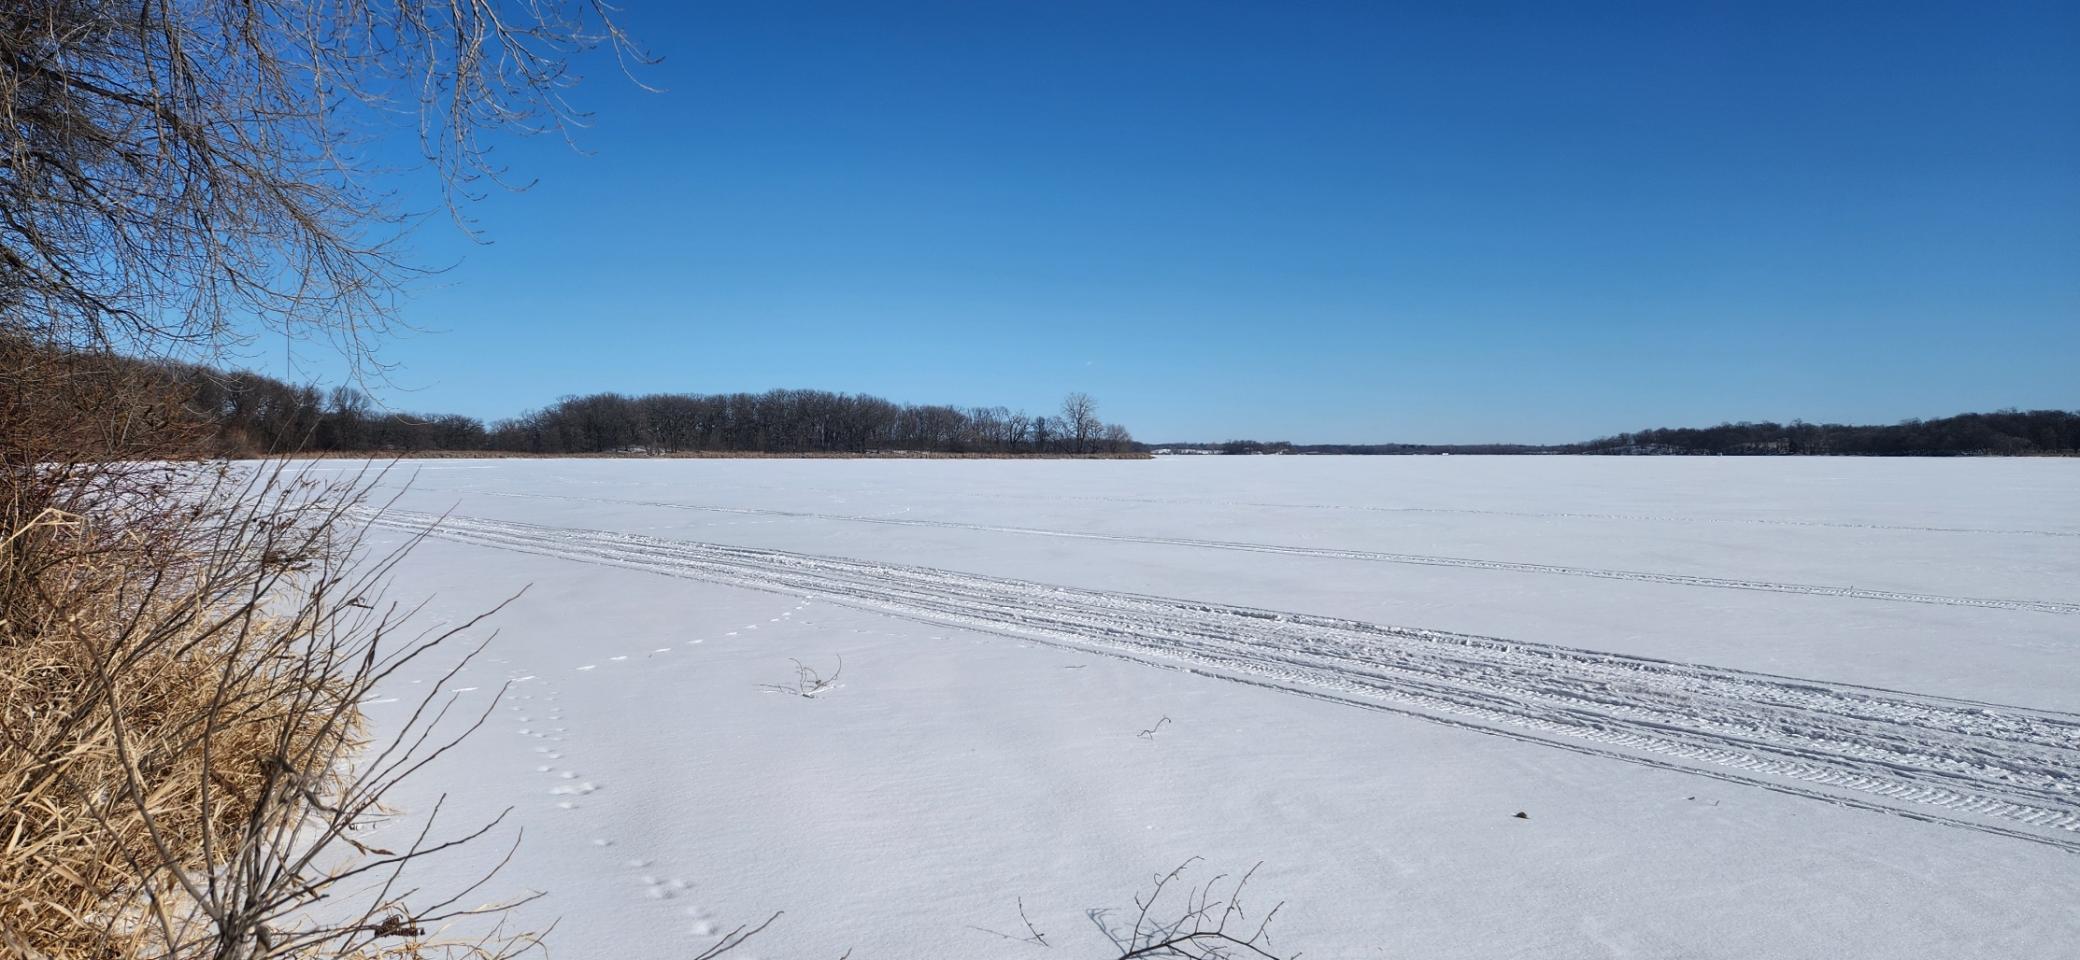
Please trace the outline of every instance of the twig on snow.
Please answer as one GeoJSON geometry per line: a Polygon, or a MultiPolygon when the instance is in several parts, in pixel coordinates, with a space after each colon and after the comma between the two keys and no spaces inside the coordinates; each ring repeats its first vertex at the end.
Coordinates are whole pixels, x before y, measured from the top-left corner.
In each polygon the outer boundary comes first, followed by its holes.
{"type": "Polygon", "coordinates": [[[1164,725],[1173,721],[1166,715],[1159,719],[1151,728],[1145,729],[1137,733],[1137,737],[1153,741],[1156,735],[1164,725]]]}

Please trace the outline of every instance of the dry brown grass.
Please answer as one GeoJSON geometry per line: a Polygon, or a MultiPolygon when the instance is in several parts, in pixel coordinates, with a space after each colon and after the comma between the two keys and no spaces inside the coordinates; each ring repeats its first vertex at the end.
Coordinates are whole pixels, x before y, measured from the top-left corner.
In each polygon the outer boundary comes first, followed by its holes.
{"type": "MultiPolygon", "coordinates": [[[[297,476],[286,461],[236,464],[207,460],[209,431],[188,425],[159,382],[109,376],[128,368],[92,354],[29,349],[0,335],[0,960],[386,960],[507,957],[540,946],[538,935],[503,930],[504,910],[526,900],[483,893],[505,861],[496,857],[462,890],[425,888],[413,866],[487,836],[504,818],[454,829],[440,823],[441,804],[396,814],[383,798],[480,726],[497,701],[472,714],[432,692],[373,736],[360,706],[409,664],[441,692],[483,645],[466,643],[483,618],[429,631],[410,626],[415,612],[383,599],[393,569],[416,542],[381,556],[362,550],[364,496],[384,466],[321,482],[297,476]]],[[[765,927],[733,929],[694,960],[711,960],[765,927]]]]}
{"type": "Polygon", "coordinates": [[[0,955],[55,960],[503,955],[533,944],[528,936],[441,941],[442,924],[483,911],[449,897],[411,903],[399,881],[407,864],[483,834],[488,826],[442,842],[422,830],[397,850],[378,849],[355,838],[384,815],[383,794],[475,727],[452,722],[444,705],[424,702],[395,739],[369,744],[358,705],[385,676],[475,625],[391,641],[409,613],[375,602],[396,556],[361,561],[345,520],[359,482],[321,486],[269,471],[110,463],[69,466],[8,463],[0,539],[0,955]]]}

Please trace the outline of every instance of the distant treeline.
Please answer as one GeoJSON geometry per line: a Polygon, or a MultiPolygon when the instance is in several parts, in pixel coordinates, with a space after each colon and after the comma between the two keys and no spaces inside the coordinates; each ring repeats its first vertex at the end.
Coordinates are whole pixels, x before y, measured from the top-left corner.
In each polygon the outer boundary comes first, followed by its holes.
{"type": "Polygon", "coordinates": [[[1513,444],[1297,444],[1285,441],[1232,440],[1216,443],[1182,443],[1150,445],[1150,449],[1160,452],[1238,455],[1294,454],[1305,455],[1431,455],[1443,453],[1470,455],[1514,455],[1558,452],[1558,448],[1533,445],[1513,444]]]}
{"type": "Polygon", "coordinates": [[[1871,456],[2080,455],[2080,412],[2052,410],[2020,411],[2010,409],[1991,413],[1971,413],[1933,420],[1909,420],[1893,425],[1859,425],[1759,422],[1727,423],[1712,427],[1648,429],[1575,444],[1549,445],[1294,444],[1281,441],[1234,440],[1218,443],[1181,443],[1154,445],[1157,452],[1233,454],[1349,454],[1374,455],[1467,454],[1712,455],[1844,455],[1871,456]]]}
{"type": "Polygon", "coordinates": [[[2080,455],[2080,411],[2006,410],[1884,425],[1741,422],[1710,427],[1649,429],[1567,445],[1473,444],[1298,444],[1282,441],[1233,440],[1217,443],[1140,444],[1121,425],[1102,422],[1089,395],[1071,393],[1056,413],[1034,414],[1005,408],[898,404],[878,397],[813,390],[773,390],[762,393],[621,395],[614,392],[564,398],[545,408],[488,424],[472,416],[383,411],[358,389],[291,384],[269,376],[180,363],[53,353],[13,343],[0,346],[0,417],[35,417],[36,398],[15,389],[62,368],[64,378],[106,385],[101,395],[149,395],[148,414],[108,425],[124,434],[123,449],[142,452],[203,450],[236,456],[302,452],[395,454],[436,451],[548,454],[682,453],[847,454],[914,453],[1044,455],[1155,452],[1245,454],[1384,455],[1467,454],[1968,456],[1973,455],[2080,455]],[[45,369],[36,377],[21,376],[31,365],[45,369]]]}
{"type": "Polygon", "coordinates": [[[2080,454],[2080,412],[2053,410],[2019,411],[2010,409],[1991,413],[1970,413],[1932,420],[1910,420],[1888,426],[1761,422],[1728,423],[1706,428],[1654,429],[1616,435],[1565,448],[1560,452],[1635,455],[1821,455],[1924,456],[2080,454]]]}
{"type": "Polygon", "coordinates": [[[543,409],[488,424],[471,416],[383,411],[356,388],[298,385],[251,372],[225,372],[204,366],[100,357],[82,367],[129,390],[148,389],[163,399],[155,423],[133,427],[191,439],[199,431],[212,451],[239,456],[294,452],[364,452],[473,451],[551,454],[740,452],[749,453],[848,453],[1087,454],[1132,452],[1138,449],[1126,427],[1102,421],[1090,396],[1071,393],[1055,414],[1031,414],[1006,408],[900,404],[872,396],[813,390],[774,390],[762,393],[624,395],[612,393],[567,397],[543,409]]]}
{"type": "Polygon", "coordinates": [[[486,449],[541,453],[738,451],[743,452],[830,452],[925,451],[955,453],[1126,453],[1138,449],[1126,428],[1099,420],[1094,400],[1083,394],[1070,394],[1056,415],[1037,415],[1005,408],[899,404],[872,396],[812,390],[775,390],[757,394],[661,394],[630,396],[610,393],[566,398],[552,406],[492,425],[485,438],[486,449]]]}

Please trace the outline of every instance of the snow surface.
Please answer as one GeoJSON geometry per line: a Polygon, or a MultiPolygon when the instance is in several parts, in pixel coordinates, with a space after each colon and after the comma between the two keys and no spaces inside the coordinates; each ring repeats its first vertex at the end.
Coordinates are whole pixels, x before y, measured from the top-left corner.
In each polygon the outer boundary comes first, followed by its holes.
{"type": "MultiPolygon", "coordinates": [[[[510,808],[519,852],[479,898],[543,889],[516,919],[552,932],[552,954],[630,960],[692,956],[727,928],[786,912],[739,957],[1103,957],[1153,875],[1198,855],[1197,878],[1265,863],[1251,883],[1253,909],[1287,902],[1272,928],[1279,950],[1315,957],[2060,957],[2080,941],[2080,462],[2008,460],[1177,457],[1145,461],[504,460],[404,463],[382,485],[403,492],[371,529],[372,545],[392,545],[448,516],[399,568],[396,599],[431,597],[425,622],[461,621],[529,586],[493,623],[498,638],[443,694],[493,718],[395,800],[458,828],[510,808]],[[811,698],[795,696],[796,660],[837,682],[811,698]],[[1048,945],[1028,943],[1019,903],[1048,945]]],[[[432,663],[368,706],[380,728],[439,676],[432,663]]],[[[505,852],[488,843],[425,874],[431,886],[465,881],[505,852]]],[[[360,469],[328,461],[303,467],[317,477],[360,469]]]]}

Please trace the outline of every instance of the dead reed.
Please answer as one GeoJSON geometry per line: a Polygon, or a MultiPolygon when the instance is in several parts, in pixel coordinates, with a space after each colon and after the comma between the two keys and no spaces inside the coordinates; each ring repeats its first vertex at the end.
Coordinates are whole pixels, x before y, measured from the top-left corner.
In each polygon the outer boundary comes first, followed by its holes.
{"type": "Polygon", "coordinates": [[[478,928],[474,938],[444,939],[449,922],[512,905],[464,903],[478,888],[432,897],[401,881],[409,864],[484,835],[492,824],[436,840],[430,823],[390,850],[359,839],[385,817],[382,796],[482,722],[430,697],[413,710],[405,729],[370,743],[359,705],[387,675],[472,631],[477,621],[435,631],[409,631],[410,613],[378,599],[400,553],[363,557],[350,517],[367,477],[316,484],[282,468],[107,462],[76,464],[11,461],[1,482],[0,538],[0,955],[47,960],[186,958],[505,956],[536,942],[478,928]]]}

